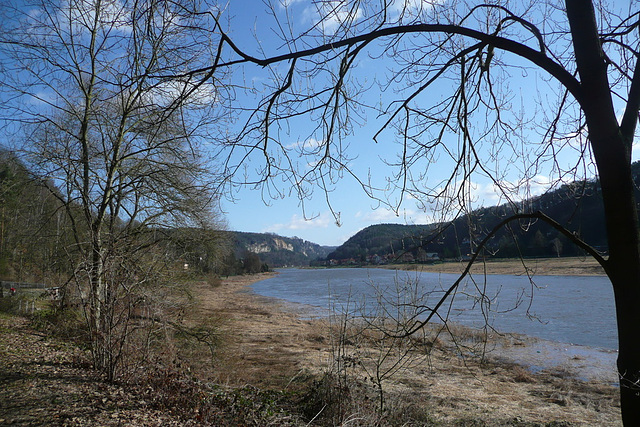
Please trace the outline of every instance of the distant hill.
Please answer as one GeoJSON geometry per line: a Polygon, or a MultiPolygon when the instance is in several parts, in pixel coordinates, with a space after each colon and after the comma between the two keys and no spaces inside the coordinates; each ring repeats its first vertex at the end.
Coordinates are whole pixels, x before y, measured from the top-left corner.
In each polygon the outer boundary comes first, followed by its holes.
{"type": "MultiPolygon", "coordinates": [[[[401,262],[428,262],[439,258],[456,259],[465,258],[475,251],[477,245],[500,221],[516,212],[529,212],[542,211],[599,251],[607,253],[606,231],[604,227],[604,213],[598,180],[585,180],[563,185],[557,189],[522,202],[516,206],[505,204],[476,210],[451,222],[427,225],[409,225],[381,224],[368,227],[357,233],[327,256],[328,264],[379,263],[390,261],[401,262]]],[[[563,235],[542,221],[523,221],[504,228],[492,238],[487,247],[486,255],[494,257],[547,257],[584,255],[583,251],[575,246],[563,235]]],[[[632,171],[636,186],[636,199],[640,201],[640,161],[632,164],[632,171]]]]}
{"type": "MultiPolygon", "coordinates": [[[[229,232],[230,254],[224,262],[230,266],[229,271],[244,271],[248,252],[257,255],[260,260],[251,257],[259,272],[262,267],[300,266],[330,264],[359,264],[391,262],[429,262],[439,259],[464,258],[475,251],[478,243],[497,223],[515,211],[530,212],[539,210],[547,214],[602,253],[608,252],[603,207],[598,180],[576,181],[520,203],[515,207],[507,204],[479,209],[452,222],[424,225],[379,224],[362,229],[339,247],[326,247],[294,237],[290,238],[268,233],[229,232]]],[[[71,236],[66,233],[60,206],[62,196],[44,188],[12,153],[0,150],[0,222],[4,231],[0,239],[0,277],[14,277],[20,269],[22,276],[28,272],[39,272],[42,266],[61,267],[66,261],[58,247],[73,246],[71,236]],[[20,246],[25,250],[17,251],[12,249],[20,246]]],[[[582,255],[584,253],[557,231],[539,221],[515,224],[500,231],[489,243],[486,254],[493,257],[516,257],[522,255],[529,257],[582,255]]],[[[636,199],[640,201],[640,161],[631,165],[636,187],[636,199]]],[[[219,259],[213,256],[202,256],[207,259],[219,259]]]]}
{"type": "Polygon", "coordinates": [[[335,247],[322,246],[296,237],[285,237],[270,233],[231,232],[231,239],[234,249],[235,256],[239,259],[243,258],[243,253],[250,252],[258,255],[261,261],[270,267],[297,266],[308,266],[312,262],[318,259],[324,259],[335,247]]]}
{"type": "Polygon", "coordinates": [[[432,225],[379,224],[367,227],[350,238],[342,245],[328,255],[326,260],[347,260],[351,263],[367,262],[372,263],[382,263],[380,259],[370,259],[376,256],[390,258],[403,255],[419,247],[424,237],[431,235],[436,226],[432,225]]]}

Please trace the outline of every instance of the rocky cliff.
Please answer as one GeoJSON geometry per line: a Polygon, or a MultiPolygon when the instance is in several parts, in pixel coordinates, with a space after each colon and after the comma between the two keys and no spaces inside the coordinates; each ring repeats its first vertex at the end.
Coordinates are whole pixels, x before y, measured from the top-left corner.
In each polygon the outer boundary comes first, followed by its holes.
{"type": "Polygon", "coordinates": [[[233,237],[235,252],[237,257],[241,258],[243,253],[248,251],[259,255],[262,261],[272,267],[295,266],[307,266],[313,261],[321,258],[325,258],[335,247],[322,246],[296,237],[285,237],[270,233],[261,233],[233,232],[233,237]]]}

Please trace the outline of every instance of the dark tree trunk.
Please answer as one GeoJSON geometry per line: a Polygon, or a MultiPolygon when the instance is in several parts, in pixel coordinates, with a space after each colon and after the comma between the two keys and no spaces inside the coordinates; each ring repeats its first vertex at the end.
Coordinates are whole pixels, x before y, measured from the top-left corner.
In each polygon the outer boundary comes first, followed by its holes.
{"type": "Polygon", "coordinates": [[[606,271],[612,283],[614,291],[619,342],[618,367],[620,384],[622,417],[624,425],[633,426],[640,425],[640,263],[639,226],[630,167],[619,166],[615,170],[613,165],[602,166],[598,164],[603,195],[610,257],[607,262],[606,271]]]}
{"type": "Polygon", "coordinates": [[[592,2],[583,0],[566,0],[567,14],[571,28],[577,67],[580,78],[580,90],[577,97],[585,115],[591,145],[598,170],[602,193],[609,250],[609,257],[604,268],[614,288],[619,343],[618,368],[620,379],[621,405],[623,424],[629,426],[640,426],[640,244],[639,225],[631,166],[631,146],[637,113],[635,105],[627,106],[628,110],[625,114],[632,112],[634,124],[624,133],[615,114],[607,72],[608,61],[603,52],[592,2]]]}
{"type": "Polygon", "coordinates": [[[637,285],[640,281],[640,276],[636,262],[628,268],[619,268],[626,271],[615,271],[616,279],[612,279],[614,286],[616,305],[619,340],[619,352],[617,364],[619,375],[622,419],[625,426],[635,426],[640,425],[640,300],[640,292],[637,285]]]}

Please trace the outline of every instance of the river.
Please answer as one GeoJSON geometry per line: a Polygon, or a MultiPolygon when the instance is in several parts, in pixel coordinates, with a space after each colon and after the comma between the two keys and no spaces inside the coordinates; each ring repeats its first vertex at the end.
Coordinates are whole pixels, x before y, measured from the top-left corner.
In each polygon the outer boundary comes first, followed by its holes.
{"type": "MultiPolygon", "coordinates": [[[[614,350],[618,347],[612,287],[607,278],[600,276],[536,276],[531,280],[525,276],[497,275],[481,275],[465,280],[458,289],[451,304],[451,297],[439,311],[441,315],[464,325],[481,326],[487,322],[498,331],[522,334],[540,339],[536,353],[548,352],[547,358],[559,363],[555,351],[561,351],[568,359],[593,360],[604,363],[607,371],[615,357],[614,350]]],[[[458,275],[418,272],[400,271],[372,268],[341,268],[337,269],[280,269],[278,276],[253,284],[253,291],[260,295],[281,299],[307,307],[314,315],[323,315],[333,310],[339,312],[358,309],[366,313],[376,309],[377,295],[384,295],[387,304],[402,302],[416,302],[419,298],[422,304],[433,306],[456,279],[458,275]]]]}

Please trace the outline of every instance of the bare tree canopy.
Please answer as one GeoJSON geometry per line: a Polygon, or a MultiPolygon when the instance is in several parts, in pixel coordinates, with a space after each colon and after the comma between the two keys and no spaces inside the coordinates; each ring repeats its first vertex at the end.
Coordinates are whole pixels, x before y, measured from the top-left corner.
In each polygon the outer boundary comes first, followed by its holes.
{"type": "Polygon", "coordinates": [[[75,264],[70,282],[78,286],[92,340],[93,363],[113,380],[132,329],[131,316],[144,304],[161,301],[162,293],[157,289],[143,296],[151,283],[161,282],[160,272],[178,256],[156,246],[159,240],[176,237],[176,230],[197,227],[200,239],[210,237],[204,230],[218,226],[212,168],[202,147],[206,132],[222,121],[219,101],[224,97],[224,86],[170,76],[201,66],[201,59],[211,57],[214,38],[209,28],[208,5],[190,1],[39,0],[1,4],[2,32],[0,39],[3,104],[0,108],[4,129],[14,131],[14,148],[62,205],[75,242],[65,249],[73,255],[75,264]]]}
{"type": "MultiPolygon", "coordinates": [[[[522,191],[540,171],[551,176],[555,182],[598,174],[603,199],[609,252],[606,258],[573,235],[564,233],[601,263],[613,285],[617,313],[622,416],[625,425],[640,424],[640,226],[630,166],[640,104],[640,69],[637,65],[640,15],[635,4],[578,0],[482,4],[460,1],[374,0],[265,1],[271,22],[255,21],[255,42],[236,32],[222,8],[196,0],[41,0],[2,8],[1,63],[4,129],[27,123],[30,160],[46,177],[65,183],[64,198],[82,208],[66,210],[79,231],[77,243],[87,256],[80,270],[90,281],[91,323],[100,338],[97,364],[108,365],[113,354],[107,345],[109,300],[121,277],[109,269],[119,233],[143,222],[198,221],[196,205],[211,200],[202,192],[217,185],[202,178],[201,155],[205,153],[222,160],[221,174],[228,185],[249,184],[262,189],[265,200],[294,194],[303,202],[319,187],[331,207],[331,193],[343,178],[353,179],[372,199],[397,209],[410,197],[448,220],[471,208],[474,175],[490,180],[512,204],[515,216],[502,223],[524,218],[546,221],[561,231],[563,225],[519,203],[522,191]],[[260,30],[266,24],[270,42],[262,42],[260,30]],[[392,158],[381,147],[396,147],[392,158]],[[202,150],[204,141],[215,143],[202,150]]],[[[339,207],[331,210],[339,222],[339,207]]],[[[483,248],[479,241],[474,256],[483,248]]]]}
{"type": "MultiPolygon", "coordinates": [[[[230,67],[246,78],[240,113],[242,129],[224,145],[228,181],[258,185],[267,197],[288,195],[291,188],[303,202],[316,187],[329,194],[341,179],[350,176],[373,198],[396,208],[408,197],[419,199],[425,207],[439,209],[447,219],[469,208],[473,175],[490,179],[513,205],[516,219],[533,218],[563,226],[519,203],[518,188],[543,171],[557,182],[597,174],[602,190],[610,257],[603,257],[575,236],[571,239],[601,262],[615,289],[620,349],[618,363],[621,388],[623,421],[630,426],[640,421],[640,256],[639,225],[630,166],[640,103],[640,70],[637,65],[639,16],[636,4],[580,1],[479,4],[451,1],[333,1],[304,2],[285,1],[265,3],[273,18],[269,28],[279,37],[279,44],[262,42],[259,22],[255,33],[260,45],[234,39],[219,20],[216,29],[221,35],[217,54],[210,66],[181,75],[208,78],[230,67]],[[383,158],[364,173],[356,166],[361,157],[370,160],[383,144],[397,147],[394,158],[383,158]],[[312,17],[302,28],[296,10],[312,17]],[[247,100],[258,94],[256,104],[247,100]]],[[[333,212],[339,220],[339,206],[333,212]]]]}
{"type": "MultiPolygon", "coordinates": [[[[247,53],[231,41],[220,50],[228,52],[227,65],[243,66],[244,76],[261,78],[252,90],[265,94],[256,110],[247,110],[248,120],[229,164],[231,173],[247,153],[262,158],[264,167],[247,176],[249,183],[266,183],[273,174],[284,173],[304,197],[316,183],[330,190],[341,175],[354,171],[355,178],[373,195],[397,208],[404,196],[403,191],[430,203],[459,207],[465,203],[464,194],[473,172],[494,180],[511,200],[514,188],[543,171],[558,179],[589,175],[589,160],[579,161],[587,148],[577,100],[579,84],[566,60],[557,62],[537,30],[502,7],[451,8],[449,4],[419,2],[421,9],[408,8],[404,13],[394,7],[376,2],[318,2],[321,13],[328,4],[336,9],[326,19],[329,32],[319,24],[309,31],[294,34],[293,23],[285,21],[273,26],[281,31],[282,44],[261,45],[264,53],[250,47],[247,53]],[[375,174],[353,168],[359,158],[375,160],[375,153],[386,154],[379,145],[396,145],[396,157],[383,159],[371,167],[375,174]],[[532,81],[541,86],[539,92],[522,89],[532,81]],[[450,168],[448,176],[438,172],[444,163],[450,168]],[[281,55],[268,56],[279,50],[292,51],[281,55]],[[520,166],[514,179],[514,163],[520,166]],[[563,111],[562,118],[553,112],[563,111]]],[[[547,43],[565,56],[570,46],[570,30],[562,27],[558,11],[545,4],[528,12],[550,28],[547,43]]],[[[283,16],[282,6],[272,6],[275,17],[283,16]]],[[[616,79],[621,88],[626,83],[616,79]]]]}

